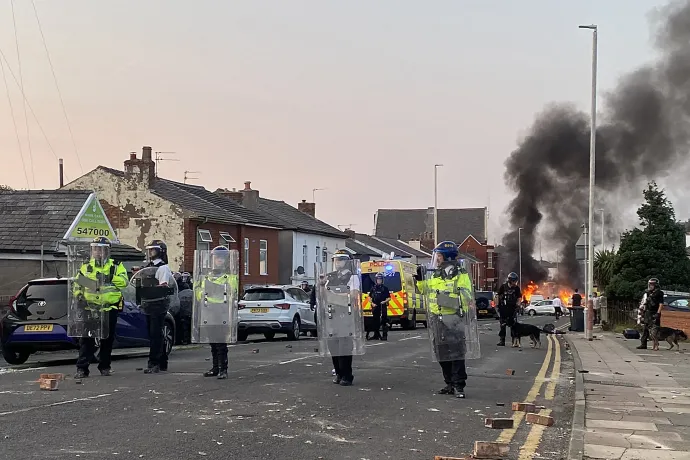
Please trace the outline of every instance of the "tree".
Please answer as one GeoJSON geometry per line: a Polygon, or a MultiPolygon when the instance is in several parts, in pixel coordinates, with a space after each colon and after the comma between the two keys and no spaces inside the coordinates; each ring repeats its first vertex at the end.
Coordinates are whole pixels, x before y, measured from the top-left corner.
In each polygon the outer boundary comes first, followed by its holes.
{"type": "Polygon", "coordinates": [[[654,277],[659,279],[662,289],[671,290],[687,290],[690,285],[690,261],[686,253],[684,224],[677,222],[674,210],[663,191],[659,189],[655,182],[650,182],[647,189],[643,192],[645,201],[637,211],[641,228],[636,228],[623,234],[619,250],[613,264],[613,275],[608,285],[607,296],[622,299],[639,299],[646,288],[648,279],[654,277]]]}
{"type": "Polygon", "coordinates": [[[614,266],[617,254],[612,250],[605,250],[596,251],[593,264],[593,274],[594,280],[601,291],[605,290],[614,274],[614,266]]]}

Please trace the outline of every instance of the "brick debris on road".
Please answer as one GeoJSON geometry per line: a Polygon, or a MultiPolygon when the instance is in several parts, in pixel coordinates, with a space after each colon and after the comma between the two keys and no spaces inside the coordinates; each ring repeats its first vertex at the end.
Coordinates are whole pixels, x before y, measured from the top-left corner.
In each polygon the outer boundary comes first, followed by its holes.
{"type": "MultiPolygon", "coordinates": [[[[78,383],[73,379],[74,357],[67,361],[63,352],[54,363],[47,353],[22,366],[12,367],[0,364],[0,445],[5,456],[17,460],[35,458],[37,452],[54,459],[111,457],[160,459],[205,457],[254,459],[289,458],[422,460],[442,456],[461,458],[473,454],[476,440],[510,447],[507,458],[527,458],[559,459],[567,449],[570,432],[574,386],[568,380],[573,368],[560,338],[548,336],[542,349],[497,348],[497,321],[480,321],[482,359],[468,362],[467,400],[433,394],[443,385],[439,365],[432,362],[427,330],[391,332],[388,342],[368,342],[366,356],[355,358],[355,386],[342,387],[331,384],[331,361],[317,356],[318,341],[312,338],[288,343],[283,340],[242,342],[230,348],[230,380],[204,379],[200,374],[209,367],[210,350],[199,346],[176,349],[171,356],[170,372],[150,376],[136,370],[146,366],[142,355],[115,361],[112,377],[92,376],[78,383]],[[556,423],[550,427],[527,424],[525,413],[512,411],[513,401],[541,406],[556,423]],[[41,391],[38,382],[42,374],[65,375],[55,391],[41,391]],[[485,427],[485,419],[513,418],[513,428],[493,429],[485,427]],[[507,367],[516,370],[515,375],[506,376],[507,367]]],[[[542,325],[553,319],[538,317],[524,320],[542,325]]]]}

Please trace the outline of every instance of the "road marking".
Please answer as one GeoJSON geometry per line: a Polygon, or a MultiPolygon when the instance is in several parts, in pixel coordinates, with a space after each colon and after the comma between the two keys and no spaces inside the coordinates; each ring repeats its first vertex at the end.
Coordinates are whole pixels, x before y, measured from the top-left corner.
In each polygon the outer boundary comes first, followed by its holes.
{"type": "Polygon", "coordinates": [[[14,373],[26,372],[31,371],[35,371],[47,369],[47,367],[33,367],[31,368],[18,369],[10,368],[0,368],[0,375],[14,373]]]}
{"type": "MultiPolygon", "coordinates": [[[[534,424],[531,428],[523,445],[520,449],[519,460],[526,460],[534,458],[541,441],[546,426],[534,424]]],[[[550,380],[545,391],[545,399],[548,401],[553,401],[555,394],[555,390],[560,373],[561,364],[560,341],[549,335],[550,343],[553,339],[555,351],[554,364],[550,376],[550,380]]],[[[553,410],[550,409],[541,409],[539,415],[549,416],[553,410]]]]}
{"type": "Polygon", "coordinates": [[[422,337],[421,335],[417,335],[417,336],[408,337],[397,340],[400,341],[398,342],[403,341],[417,339],[423,338],[422,337]]]}
{"type": "Polygon", "coordinates": [[[84,401],[89,401],[109,396],[112,394],[103,394],[84,398],[78,398],[70,400],[47,404],[39,406],[35,406],[21,409],[13,411],[4,412],[0,413],[0,416],[3,416],[27,412],[43,408],[46,408],[84,401]]]}
{"type": "Polygon", "coordinates": [[[290,360],[284,361],[277,363],[280,365],[282,365],[298,361],[306,359],[315,358],[320,356],[318,355],[311,355],[307,356],[304,356],[299,358],[295,358],[290,360]]]}
{"type": "MultiPolygon", "coordinates": [[[[543,383],[551,360],[552,352],[552,344],[551,340],[548,340],[548,349],[543,363],[535,379],[535,381],[524,402],[529,403],[533,403],[536,399],[543,383]]],[[[525,416],[525,412],[516,412],[513,417],[514,423],[514,427],[509,429],[504,429],[498,437],[497,442],[510,443],[517,431],[521,422],[525,416]]]]}
{"type": "Polygon", "coordinates": [[[366,344],[365,347],[370,347],[384,345],[388,343],[386,342],[379,342],[381,343],[370,344],[366,344]]]}

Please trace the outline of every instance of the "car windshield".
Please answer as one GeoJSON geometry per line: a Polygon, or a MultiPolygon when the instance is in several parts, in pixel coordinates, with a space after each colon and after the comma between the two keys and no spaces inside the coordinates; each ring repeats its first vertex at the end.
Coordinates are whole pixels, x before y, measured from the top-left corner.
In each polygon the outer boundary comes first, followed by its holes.
{"type": "MultiPolygon", "coordinates": [[[[388,287],[391,292],[397,292],[402,290],[401,277],[399,272],[393,272],[384,277],[384,286],[388,287]]],[[[362,293],[369,293],[373,287],[375,283],[375,273],[371,273],[367,274],[362,274],[362,293]]]]}
{"type": "Polygon", "coordinates": [[[245,292],[242,300],[249,301],[270,301],[281,300],[285,299],[285,295],[283,289],[271,288],[261,288],[259,289],[251,289],[245,292]]]}
{"type": "Polygon", "coordinates": [[[45,301],[48,303],[52,303],[61,302],[66,303],[67,295],[67,283],[52,283],[50,284],[30,284],[27,289],[25,297],[28,302],[35,301],[45,301]]]}

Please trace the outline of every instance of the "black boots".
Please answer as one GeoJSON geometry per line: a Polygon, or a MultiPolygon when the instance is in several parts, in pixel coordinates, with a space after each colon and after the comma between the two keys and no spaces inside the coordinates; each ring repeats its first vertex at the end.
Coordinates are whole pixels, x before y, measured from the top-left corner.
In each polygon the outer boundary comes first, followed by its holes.
{"type": "Polygon", "coordinates": [[[223,344],[211,344],[212,358],[212,368],[208,371],[204,373],[204,377],[216,377],[219,379],[228,379],[228,356],[227,345],[223,344]]]}
{"type": "Polygon", "coordinates": [[[437,394],[446,395],[450,395],[454,394],[454,389],[451,384],[447,385],[443,388],[438,391],[437,394]]]}

